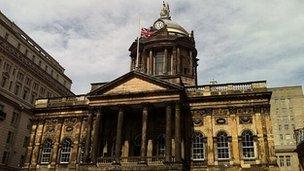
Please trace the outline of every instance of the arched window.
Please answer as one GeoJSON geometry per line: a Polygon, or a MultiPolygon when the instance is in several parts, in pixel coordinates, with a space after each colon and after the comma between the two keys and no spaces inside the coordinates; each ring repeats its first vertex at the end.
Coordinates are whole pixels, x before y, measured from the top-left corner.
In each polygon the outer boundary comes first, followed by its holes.
{"type": "Polygon", "coordinates": [[[192,145],[192,160],[197,161],[206,159],[205,158],[205,152],[204,137],[201,133],[195,132],[193,136],[192,145]]]}
{"type": "Polygon", "coordinates": [[[165,150],[165,136],[164,134],[160,134],[157,138],[157,156],[164,156],[165,150]]]}
{"type": "Polygon", "coordinates": [[[246,159],[250,159],[255,157],[254,146],[254,144],[253,135],[251,131],[244,131],[241,136],[242,136],[242,145],[243,157],[246,159]]]}
{"type": "Polygon", "coordinates": [[[60,153],[60,163],[69,163],[70,159],[71,148],[72,148],[71,140],[67,138],[68,139],[65,139],[62,143],[62,145],[60,153]]]}
{"type": "Polygon", "coordinates": [[[49,140],[46,140],[43,144],[42,150],[41,153],[41,164],[48,164],[50,161],[51,157],[52,145],[52,141],[48,139],[49,140]]]}
{"type": "Polygon", "coordinates": [[[217,139],[217,158],[220,160],[225,160],[230,159],[230,152],[228,138],[227,134],[224,132],[220,132],[219,134],[218,132],[217,139]]]}

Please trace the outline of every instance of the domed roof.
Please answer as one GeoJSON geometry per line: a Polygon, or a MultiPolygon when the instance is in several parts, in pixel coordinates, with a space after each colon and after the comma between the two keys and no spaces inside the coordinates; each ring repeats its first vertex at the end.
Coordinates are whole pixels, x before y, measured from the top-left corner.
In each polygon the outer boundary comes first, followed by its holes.
{"type": "Polygon", "coordinates": [[[183,27],[176,23],[171,20],[170,11],[168,3],[166,5],[163,1],[163,6],[160,13],[160,17],[155,23],[158,21],[162,21],[166,27],[167,31],[176,35],[189,36],[189,34],[183,27]]]}
{"type": "Polygon", "coordinates": [[[177,33],[185,35],[185,36],[189,36],[189,33],[181,26],[175,22],[174,22],[170,19],[159,19],[161,20],[165,23],[167,31],[170,33],[177,33]]]}

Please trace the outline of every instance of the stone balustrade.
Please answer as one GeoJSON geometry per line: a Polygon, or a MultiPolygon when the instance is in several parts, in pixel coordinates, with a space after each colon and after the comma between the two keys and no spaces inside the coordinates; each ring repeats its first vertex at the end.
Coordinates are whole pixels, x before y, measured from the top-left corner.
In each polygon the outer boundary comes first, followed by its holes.
{"type": "Polygon", "coordinates": [[[86,96],[83,95],[81,96],[63,97],[57,98],[44,99],[40,99],[36,100],[35,107],[38,108],[55,107],[73,106],[78,105],[84,105],[88,104],[88,98],[87,100],[86,96]]]}
{"type": "Polygon", "coordinates": [[[192,86],[186,87],[186,91],[189,96],[205,96],[218,95],[237,94],[247,93],[254,92],[263,92],[267,91],[266,81],[254,81],[252,82],[230,83],[222,84],[212,84],[197,86],[192,86]]]}

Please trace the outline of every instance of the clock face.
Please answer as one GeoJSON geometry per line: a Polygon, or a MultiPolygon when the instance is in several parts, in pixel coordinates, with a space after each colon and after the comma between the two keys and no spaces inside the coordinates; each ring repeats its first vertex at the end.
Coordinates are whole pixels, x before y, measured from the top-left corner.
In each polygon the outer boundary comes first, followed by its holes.
{"type": "Polygon", "coordinates": [[[164,23],[162,21],[158,21],[154,23],[154,28],[156,28],[158,30],[164,27],[164,23]]]}

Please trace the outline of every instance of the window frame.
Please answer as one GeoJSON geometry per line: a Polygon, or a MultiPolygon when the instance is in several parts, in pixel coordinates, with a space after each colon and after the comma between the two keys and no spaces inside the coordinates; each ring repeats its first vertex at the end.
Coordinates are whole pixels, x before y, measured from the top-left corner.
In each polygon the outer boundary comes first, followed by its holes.
{"type": "Polygon", "coordinates": [[[247,130],[243,131],[243,132],[241,136],[242,153],[242,155],[243,159],[248,160],[256,159],[256,152],[255,145],[254,136],[252,132],[253,131],[247,130]],[[253,153],[253,156],[246,157],[245,152],[249,152],[250,154],[250,150],[252,155],[253,153]]]}
{"type": "Polygon", "coordinates": [[[195,132],[193,136],[191,147],[191,157],[192,161],[205,161],[206,159],[205,152],[206,154],[205,145],[204,138],[205,140],[205,138],[203,134],[199,132],[195,132]],[[195,156],[201,156],[199,157],[193,157],[195,156]],[[195,151],[200,151],[198,152],[193,152],[195,151]],[[196,145],[197,145],[197,147],[193,146],[196,145]],[[201,155],[198,155],[199,154],[201,155]]]}
{"type": "Polygon", "coordinates": [[[49,139],[47,139],[43,144],[42,151],[41,149],[41,154],[40,163],[43,164],[49,164],[51,162],[52,152],[52,141],[49,139]]]}
{"type": "Polygon", "coordinates": [[[225,132],[220,132],[217,134],[216,141],[216,154],[217,160],[223,161],[227,160],[231,160],[231,153],[230,144],[227,133],[225,132]],[[228,157],[227,158],[219,157],[221,153],[222,154],[225,151],[227,150],[228,157]],[[220,147],[219,144],[222,144],[220,147]]]}
{"type": "Polygon", "coordinates": [[[60,158],[59,163],[62,164],[67,164],[69,163],[71,158],[69,157],[71,157],[72,145],[72,141],[68,138],[64,139],[64,141],[63,139],[61,148],[60,153],[60,158]]]}

